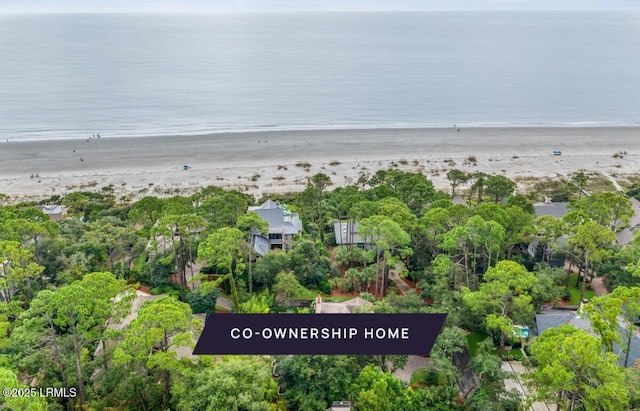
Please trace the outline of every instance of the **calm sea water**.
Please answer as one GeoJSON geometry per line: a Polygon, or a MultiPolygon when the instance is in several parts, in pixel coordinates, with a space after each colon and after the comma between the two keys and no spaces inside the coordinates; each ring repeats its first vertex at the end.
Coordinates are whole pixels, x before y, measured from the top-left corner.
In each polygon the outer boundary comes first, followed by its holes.
{"type": "Polygon", "coordinates": [[[435,12],[431,13],[317,13],[194,15],[0,15],[0,139],[87,137],[96,132],[104,136],[124,136],[201,133],[230,130],[365,127],[394,127],[472,125],[597,125],[640,124],[640,12],[435,12]]]}

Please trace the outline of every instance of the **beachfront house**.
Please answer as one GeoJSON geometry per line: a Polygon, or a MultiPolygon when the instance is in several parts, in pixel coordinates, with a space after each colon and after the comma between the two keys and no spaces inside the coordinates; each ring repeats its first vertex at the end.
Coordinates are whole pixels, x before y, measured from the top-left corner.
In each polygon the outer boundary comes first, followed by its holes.
{"type": "Polygon", "coordinates": [[[269,250],[278,249],[290,250],[293,245],[294,236],[302,233],[302,223],[298,215],[289,211],[287,207],[279,202],[270,199],[258,206],[253,206],[248,208],[247,212],[254,212],[269,224],[269,232],[265,235],[254,235],[254,249],[258,255],[264,256],[269,250]]]}

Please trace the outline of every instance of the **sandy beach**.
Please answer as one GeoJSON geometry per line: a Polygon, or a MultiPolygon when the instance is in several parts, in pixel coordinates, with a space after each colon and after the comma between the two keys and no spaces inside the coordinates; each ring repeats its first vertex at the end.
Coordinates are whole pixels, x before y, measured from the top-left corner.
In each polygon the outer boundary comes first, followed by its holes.
{"type": "Polygon", "coordinates": [[[113,183],[117,194],[134,198],[149,194],[161,196],[179,192],[187,193],[201,187],[211,185],[239,189],[259,196],[270,193],[302,190],[308,177],[320,171],[330,176],[335,187],[356,181],[361,172],[372,173],[379,169],[397,165],[399,169],[424,172],[438,188],[449,189],[445,171],[454,167],[469,172],[478,171],[501,174],[517,180],[522,178],[567,175],[581,169],[616,176],[634,174],[640,172],[640,127],[597,127],[529,128],[452,128],[288,131],[241,132],[192,136],[174,136],[131,138],[103,138],[84,140],[11,141],[0,143],[0,192],[11,196],[14,201],[18,198],[42,198],[79,190],[96,190],[113,183]],[[553,156],[553,150],[562,150],[562,156],[553,156]],[[613,156],[622,151],[628,153],[619,158],[613,156]]]}

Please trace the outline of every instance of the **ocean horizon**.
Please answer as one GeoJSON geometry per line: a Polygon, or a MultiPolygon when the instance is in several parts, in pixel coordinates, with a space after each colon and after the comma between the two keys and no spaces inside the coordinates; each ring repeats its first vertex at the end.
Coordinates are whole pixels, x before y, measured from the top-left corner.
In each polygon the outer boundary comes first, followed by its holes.
{"type": "Polygon", "coordinates": [[[217,133],[274,130],[482,127],[573,127],[640,126],[640,12],[395,12],[350,13],[260,13],[208,15],[154,14],[0,15],[0,140],[21,140],[87,138],[97,133],[102,137],[126,137],[213,134],[217,133]]]}

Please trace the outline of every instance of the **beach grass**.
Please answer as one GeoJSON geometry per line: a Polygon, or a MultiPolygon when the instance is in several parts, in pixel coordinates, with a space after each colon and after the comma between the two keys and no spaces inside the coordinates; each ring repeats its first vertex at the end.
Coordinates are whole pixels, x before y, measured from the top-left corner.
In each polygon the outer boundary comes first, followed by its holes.
{"type": "Polygon", "coordinates": [[[529,198],[534,201],[544,201],[545,197],[553,197],[558,193],[567,193],[568,196],[574,188],[570,186],[567,179],[560,177],[553,177],[537,178],[529,176],[524,177],[519,177],[514,180],[520,185],[524,186],[529,198]]]}
{"type": "Polygon", "coordinates": [[[611,175],[616,179],[618,183],[625,191],[631,189],[634,185],[636,186],[640,185],[640,174],[635,173],[631,174],[624,174],[612,173],[611,175]]]}
{"type": "Polygon", "coordinates": [[[616,190],[612,182],[608,178],[601,174],[596,172],[590,172],[586,174],[589,178],[584,189],[592,193],[615,192],[616,190]]]}

